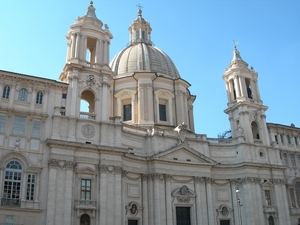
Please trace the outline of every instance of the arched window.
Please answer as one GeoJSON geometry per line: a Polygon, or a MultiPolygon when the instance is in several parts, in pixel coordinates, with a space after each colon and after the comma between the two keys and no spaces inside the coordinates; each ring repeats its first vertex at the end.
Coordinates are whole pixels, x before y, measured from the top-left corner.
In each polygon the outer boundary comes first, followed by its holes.
{"type": "Polygon", "coordinates": [[[247,92],[247,94],[248,98],[253,99],[252,87],[251,86],[250,79],[245,79],[246,86],[247,92]]]}
{"type": "Polygon", "coordinates": [[[257,123],[253,121],[251,124],[252,129],[253,139],[260,139],[259,131],[257,123]]]}
{"type": "Polygon", "coordinates": [[[274,219],[273,216],[270,216],[269,219],[269,225],[275,225],[274,219]]]}
{"type": "Polygon", "coordinates": [[[300,204],[300,183],[298,180],[295,184],[295,186],[296,200],[299,207],[300,204]]]}
{"type": "Polygon", "coordinates": [[[90,225],[90,216],[86,214],[83,214],[80,218],[80,225],[90,225]]]}
{"type": "Polygon", "coordinates": [[[25,88],[21,88],[23,89],[20,89],[18,99],[20,101],[27,101],[28,92],[25,88]]]}
{"type": "MultiPolygon", "coordinates": [[[[90,119],[95,120],[95,96],[93,92],[89,90],[84,90],[81,95],[80,108],[80,118],[83,119],[90,119]]],[[[91,79],[93,79],[92,76],[91,79]]]]}
{"type": "Polygon", "coordinates": [[[4,98],[8,99],[9,98],[10,88],[8,85],[6,85],[3,90],[2,98],[4,98]]]}
{"type": "Polygon", "coordinates": [[[42,104],[43,97],[43,93],[40,91],[38,92],[37,93],[36,100],[36,104],[42,104]]]}
{"type": "Polygon", "coordinates": [[[21,192],[22,172],[22,166],[18,161],[14,160],[9,162],[6,166],[5,170],[4,183],[2,199],[1,205],[18,206],[20,206],[21,192]]]}

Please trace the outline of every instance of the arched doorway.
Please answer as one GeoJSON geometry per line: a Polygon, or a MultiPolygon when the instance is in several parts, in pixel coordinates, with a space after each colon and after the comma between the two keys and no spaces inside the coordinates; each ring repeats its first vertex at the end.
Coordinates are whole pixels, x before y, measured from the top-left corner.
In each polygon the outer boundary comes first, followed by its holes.
{"type": "Polygon", "coordinates": [[[86,214],[83,214],[80,218],[80,225],[90,225],[90,216],[86,214]]]}

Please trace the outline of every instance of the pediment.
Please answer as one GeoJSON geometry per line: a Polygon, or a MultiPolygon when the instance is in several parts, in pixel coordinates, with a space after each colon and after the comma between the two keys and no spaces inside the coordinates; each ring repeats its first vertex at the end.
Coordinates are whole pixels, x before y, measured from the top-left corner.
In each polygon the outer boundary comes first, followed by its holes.
{"type": "Polygon", "coordinates": [[[273,187],[273,184],[269,181],[267,181],[263,183],[262,182],[261,187],[273,187]]]}
{"type": "Polygon", "coordinates": [[[206,164],[215,165],[216,163],[215,161],[206,156],[183,143],[183,144],[180,145],[158,154],[153,157],[156,159],[176,162],[195,163],[206,164]]]}
{"type": "Polygon", "coordinates": [[[96,174],[97,172],[93,169],[89,167],[85,167],[83,168],[78,169],[77,168],[76,173],[81,174],[96,174]]]}

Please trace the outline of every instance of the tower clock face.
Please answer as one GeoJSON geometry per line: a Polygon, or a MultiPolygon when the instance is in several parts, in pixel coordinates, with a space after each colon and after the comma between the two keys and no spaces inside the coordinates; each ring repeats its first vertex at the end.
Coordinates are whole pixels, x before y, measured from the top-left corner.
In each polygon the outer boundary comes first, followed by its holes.
{"type": "Polygon", "coordinates": [[[84,125],[81,130],[82,131],[82,135],[87,138],[91,138],[93,137],[95,133],[95,128],[94,130],[93,126],[89,125],[84,125]]]}

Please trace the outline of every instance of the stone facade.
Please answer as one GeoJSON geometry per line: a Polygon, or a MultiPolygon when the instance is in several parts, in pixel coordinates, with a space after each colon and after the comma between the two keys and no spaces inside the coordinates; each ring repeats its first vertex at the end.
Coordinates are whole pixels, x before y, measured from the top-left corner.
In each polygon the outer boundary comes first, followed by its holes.
{"type": "Polygon", "coordinates": [[[67,36],[68,46],[66,64],[59,78],[62,82],[0,70],[0,179],[2,184],[0,188],[0,224],[69,225],[100,225],[113,224],[164,225],[183,224],[198,225],[257,224],[296,225],[300,216],[300,129],[294,126],[266,123],[266,106],[262,105],[257,81],[258,73],[248,66],[235,47],[233,53],[233,58],[223,75],[228,95],[228,108],[224,111],[230,116],[231,138],[211,138],[194,132],[193,107],[195,97],[189,91],[189,83],[181,78],[171,59],[164,53],[152,45],[150,24],[143,19],[141,9],[129,30],[131,35],[130,46],[118,53],[109,65],[109,47],[112,36],[108,29],[96,16],[92,2],[85,16],[79,18],[71,25],[67,36]],[[84,100],[88,105],[88,109],[82,110],[84,100]]]}

